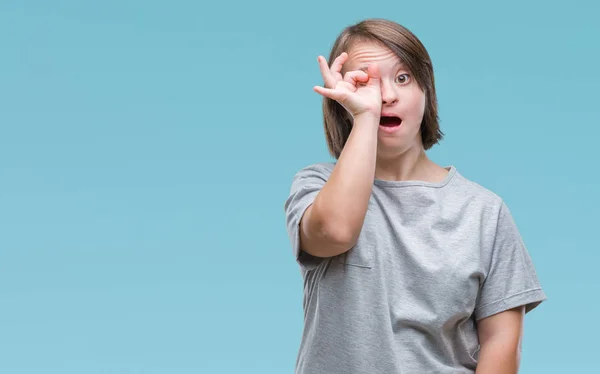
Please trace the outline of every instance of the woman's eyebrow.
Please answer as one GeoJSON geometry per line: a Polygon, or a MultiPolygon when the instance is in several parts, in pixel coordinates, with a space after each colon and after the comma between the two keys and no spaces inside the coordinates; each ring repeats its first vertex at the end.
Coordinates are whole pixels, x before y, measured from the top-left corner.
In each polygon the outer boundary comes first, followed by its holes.
{"type": "MultiPolygon", "coordinates": [[[[394,66],[394,67],[405,70],[409,70],[403,62],[397,62],[394,66]]],[[[367,70],[368,66],[366,65],[358,68],[357,70],[361,70],[362,71],[367,72],[367,70]]]]}

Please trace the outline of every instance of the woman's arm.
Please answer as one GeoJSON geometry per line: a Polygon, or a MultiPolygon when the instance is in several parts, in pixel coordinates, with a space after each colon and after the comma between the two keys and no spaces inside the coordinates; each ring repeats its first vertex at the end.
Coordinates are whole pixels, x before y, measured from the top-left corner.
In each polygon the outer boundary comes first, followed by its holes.
{"type": "Polygon", "coordinates": [[[364,115],[355,119],[353,128],[335,167],[326,183],[316,197],[314,202],[306,211],[300,223],[302,249],[310,254],[320,257],[326,257],[338,255],[350,249],[357,241],[365,218],[374,178],[379,118],[375,116],[364,115]]]}
{"type": "Polygon", "coordinates": [[[521,355],[521,346],[523,331],[523,318],[525,313],[524,306],[520,306],[482,319],[478,321],[478,331],[480,343],[480,351],[479,360],[475,374],[514,374],[518,373],[521,355]]]}

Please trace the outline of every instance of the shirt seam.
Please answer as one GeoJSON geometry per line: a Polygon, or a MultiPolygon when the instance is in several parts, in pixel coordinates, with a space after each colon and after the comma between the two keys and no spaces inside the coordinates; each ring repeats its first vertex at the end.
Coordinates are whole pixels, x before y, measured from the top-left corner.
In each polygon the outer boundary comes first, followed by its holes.
{"type": "Polygon", "coordinates": [[[476,310],[487,307],[491,305],[499,303],[508,299],[510,299],[520,295],[536,291],[542,290],[541,286],[536,288],[530,289],[516,293],[498,300],[476,307],[475,310],[476,310]]]}
{"type": "MultiPolygon", "coordinates": [[[[455,178],[457,171],[455,167],[453,171],[451,171],[452,175],[451,175],[444,181],[438,184],[434,184],[430,182],[418,181],[404,181],[407,184],[397,185],[393,184],[395,181],[383,180],[374,180],[374,185],[385,188],[399,188],[414,187],[437,188],[441,188],[445,187],[451,183],[455,178]]],[[[401,182],[403,181],[396,181],[397,182],[401,182]]]]}

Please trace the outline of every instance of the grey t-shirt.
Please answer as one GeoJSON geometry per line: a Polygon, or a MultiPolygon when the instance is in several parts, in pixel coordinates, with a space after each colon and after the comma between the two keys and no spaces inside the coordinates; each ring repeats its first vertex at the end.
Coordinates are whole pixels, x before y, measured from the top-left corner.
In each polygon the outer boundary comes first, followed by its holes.
{"type": "Polygon", "coordinates": [[[303,168],[295,175],[285,207],[288,235],[304,281],[304,327],[296,364],[295,374],[410,373],[474,373],[478,359],[479,347],[476,320],[525,304],[527,313],[547,299],[540,285],[532,262],[509,210],[499,196],[461,175],[454,166],[447,167],[449,174],[441,183],[417,181],[391,181],[375,179],[364,223],[357,244],[344,254],[324,259],[315,257],[299,249],[299,220],[330,176],[335,163],[317,163],[303,168]]]}

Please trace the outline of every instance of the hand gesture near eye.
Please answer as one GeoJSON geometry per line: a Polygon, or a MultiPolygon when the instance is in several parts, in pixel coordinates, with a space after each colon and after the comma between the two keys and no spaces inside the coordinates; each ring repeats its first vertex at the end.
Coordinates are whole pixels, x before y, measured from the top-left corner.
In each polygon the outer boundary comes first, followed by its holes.
{"type": "Polygon", "coordinates": [[[377,65],[373,64],[369,65],[367,72],[361,70],[349,71],[342,76],[341,72],[343,64],[348,60],[348,53],[344,52],[334,60],[333,64],[329,67],[325,58],[321,56],[317,57],[324,82],[324,87],[315,86],[313,90],[325,97],[335,100],[347,110],[351,114],[353,118],[365,114],[375,116],[378,120],[380,115],[382,102],[380,86],[380,77],[377,65]]]}

